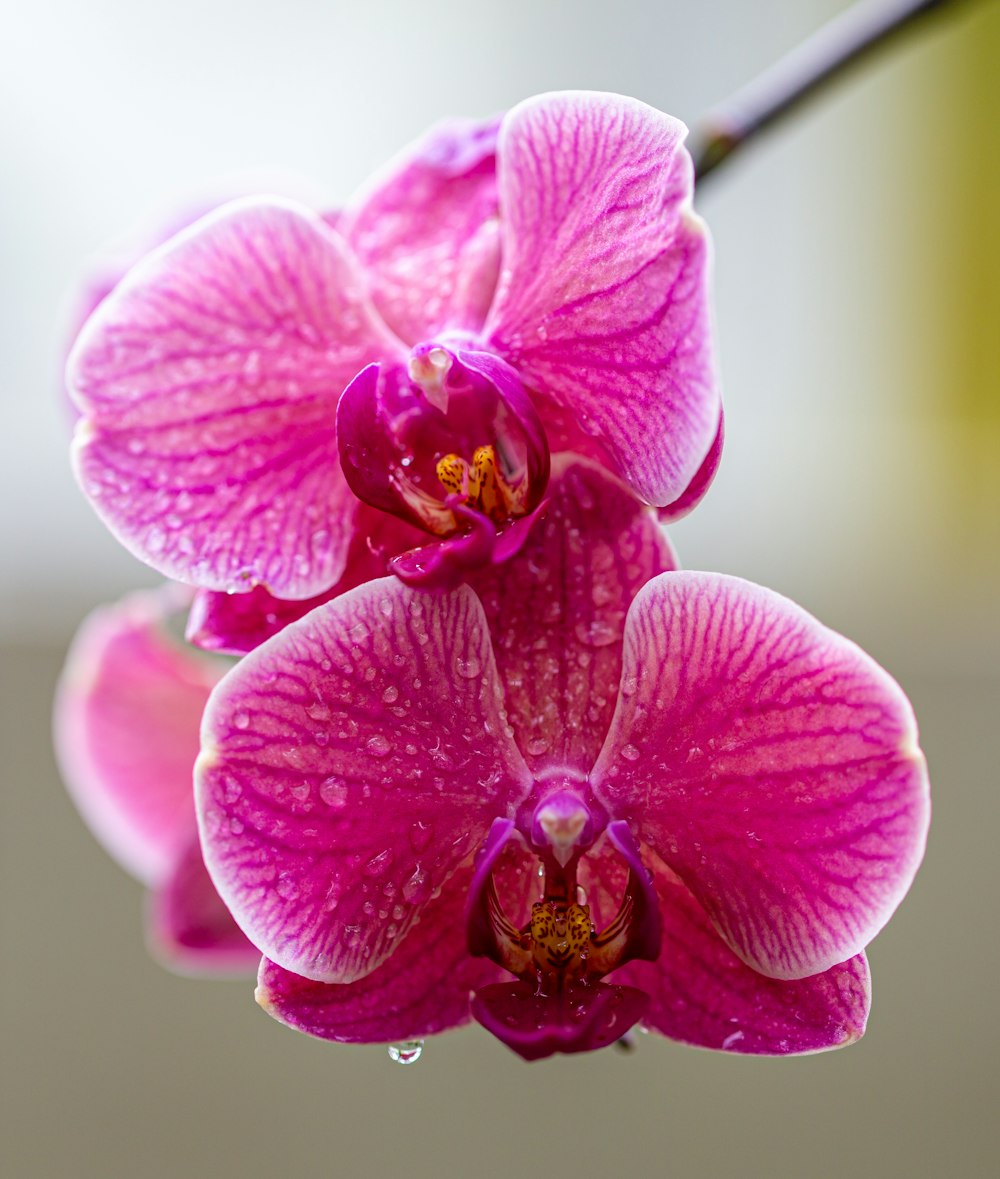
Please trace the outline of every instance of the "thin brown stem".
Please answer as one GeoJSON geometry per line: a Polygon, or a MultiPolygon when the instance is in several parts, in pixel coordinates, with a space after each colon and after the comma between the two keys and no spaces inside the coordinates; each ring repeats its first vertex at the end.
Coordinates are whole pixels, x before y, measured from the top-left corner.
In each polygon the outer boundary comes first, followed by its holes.
{"type": "Polygon", "coordinates": [[[968,0],[859,0],[696,124],[690,144],[695,164],[696,180],[700,182],[746,144],[867,56],[932,12],[953,8],[968,0]]]}

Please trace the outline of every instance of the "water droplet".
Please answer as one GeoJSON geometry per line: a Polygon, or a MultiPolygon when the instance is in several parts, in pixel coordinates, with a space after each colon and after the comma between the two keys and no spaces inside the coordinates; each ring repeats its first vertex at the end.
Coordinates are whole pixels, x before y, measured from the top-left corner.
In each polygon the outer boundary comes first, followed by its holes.
{"type": "Polygon", "coordinates": [[[391,864],[393,859],[393,853],[391,849],[387,848],[382,851],[368,860],[363,869],[364,874],[370,876],[378,876],[385,872],[391,864]]]}
{"type": "Polygon", "coordinates": [[[330,776],[321,783],[319,793],[321,800],[329,806],[337,808],[341,808],[346,805],[348,797],[348,786],[344,780],[335,776],[330,776]]]}
{"type": "Polygon", "coordinates": [[[369,738],[366,744],[366,749],[372,756],[381,758],[389,754],[392,748],[391,743],[384,734],[378,733],[369,738]]]}
{"type": "Polygon", "coordinates": [[[399,698],[399,689],[394,685],[390,685],[385,688],[382,698],[385,703],[392,704],[399,698]]]}
{"type": "Polygon", "coordinates": [[[277,892],[283,899],[290,900],[295,900],[299,897],[300,891],[300,887],[298,882],[292,874],[288,872],[283,872],[279,876],[275,886],[277,892]]]}
{"type": "Polygon", "coordinates": [[[304,801],[309,798],[310,792],[310,785],[307,781],[303,781],[289,788],[291,794],[297,801],[304,801]]]}
{"type": "Polygon", "coordinates": [[[525,751],[531,756],[538,756],[545,753],[549,747],[549,742],[547,737],[539,735],[530,739],[525,746],[525,751]]]}
{"type": "Polygon", "coordinates": [[[313,721],[325,721],[329,719],[331,710],[322,703],[317,701],[306,706],[306,713],[313,721]]]}
{"type": "Polygon", "coordinates": [[[238,709],[233,716],[233,724],[237,729],[244,730],[248,728],[250,723],[250,717],[249,712],[243,709],[238,709]]]}
{"type": "Polygon", "coordinates": [[[634,762],[640,757],[640,752],[636,746],[632,744],[627,744],[621,748],[621,756],[626,760],[634,762]]]}
{"type": "Polygon", "coordinates": [[[458,657],[455,662],[455,668],[458,674],[464,678],[468,679],[472,679],[480,675],[482,670],[482,663],[476,655],[471,655],[467,658],[458,657]]]}
{"type": "Polygon", "coordinates": [[[587,623],[578,623],[574,628],[577,639],[586,646],[595,647],[607,646],[619,639],[621,632],[620,626],[616,622],[606,618],[596,618],[587,623]]]}
{"type": "Polygon", "coordinates": [[[387,1049],[390,1060],[399,1064],[410,1065],[420,1059],[424,1046],[424,1040],[416,1039],[390,1044],[387,1049]]]}
{"type": "Polygon", "coordinates": [[[430,878],[426,870],[419,863],[412,874],[404,883],[402,887],[403,898],[410,904],[417,904],[427,899],[430,891],[430,878]]]}

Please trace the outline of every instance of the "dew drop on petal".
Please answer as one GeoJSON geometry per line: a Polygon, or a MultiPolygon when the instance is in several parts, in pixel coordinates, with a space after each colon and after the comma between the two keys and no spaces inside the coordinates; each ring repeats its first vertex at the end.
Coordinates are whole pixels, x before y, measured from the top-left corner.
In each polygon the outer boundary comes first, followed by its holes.
{"type": "Polygon", "coordinates": [[[595,648],[609,645],[619,639],[621,634],[621,628],[611,620],[604,618],[596,618],[587,623],[578,623],[575,628],[575,635],[582,644],[595,648]]]}
{"type": "Polygon", "coordinates": [[[391,704],[397,700],[399,696],[399,689],[394,685],[389,685],[384,690],[382,698],[386,703],[391,704]]]}
{"type": "Polygon", "coordinates": [[[250,721],[250,717],[249,712],[244,709],[238,709],[233,716],[233,723],[236,728],[241,730],[245,730],[249,727],[250,721]]]}
{"type": "Polygon", "coordinates": [[[455,669],[460,676],[467,679],[472,679],[481,674],[482,668],[481,662],[475,655],[471,655],[467,658],[460,657],[455,660],[455,669]]]}
{"type": "Polygon", "coordinates": [[[374,757],[384,757],[390,753],[392,746],[388,738],[384,734],[378,733],[368,739],[366,743],[366,750],[374,757]]]}
{"type": "Polygon", "coordinates": [[[622,757],[627,760],[633,762],[639,759],[640,755],[640,752],[636,746],[630,743],[623,746],[620,752],[622,757]]]}
{"type": "Polygon", "coordinates": [[[346,805],[348,796],[348,786],[344,780],[335,776],[330,776],[321,783],[319,793],[321,800],[329,806],[337,808],[341,808],[346,805]]]}
{"type": "Polygon", "coordinates": [[[403,898],[409,903],[416,904],[426,900],[430,892],[430,879],[428,873],[419,863],[412,874],[404,883],[402,887],[403,898]]]}
{"type": "Polygon", "coordinates": [[[424,1040],[416,1039],[390,1044],[387,1049],[390,1060],[399,1064],[410,1065],[420,1059],[424,1046],[424,1040]]]}
{"type": "Polygon", "coordinates": [[[370,876],[378,876],[385,872],[389,867],[393,859],[393,853],[391,849],[387,848],[382,851],[368,860],[363,869],[364,874],[370,876]]]}

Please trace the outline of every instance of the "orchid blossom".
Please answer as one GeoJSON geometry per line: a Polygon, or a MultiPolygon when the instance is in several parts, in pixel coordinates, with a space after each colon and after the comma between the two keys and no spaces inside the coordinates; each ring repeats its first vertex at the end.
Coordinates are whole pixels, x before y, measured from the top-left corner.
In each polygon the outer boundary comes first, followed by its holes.
{"type": "MultiPolygon", "coordinates": [[[[98,513],[130,551],[169,577],[214,593],[258,591],[260,613],[287,614],[273,599],[314,602],[364,578],[351,572],[351,552],[375,530],[359,501],[390,514],[409,530],[376,556],[409,583],[452,585],[477,566],[501,563],[518,549],[545,499],[551,451],[583,453],[615,470],[639,498],[677,516],[704,493],[718,460],[723,427],[708,328],[706,232],[691,207],[692,170],[681,123],[630,98],[572,91],[529,99],[498,120],[444,124],[407,152],[340,214],[324,218],[289,200],[243,199],[216,209],[145,258],[103,299],[81,334],[68,365],[69,388],[81,413],[74,449],[77,476],[98,513]]],[[[203,603],[194,633],[216,649],[246,650],[268,627],[246,626],[246,607],[229,636],[217,603],[203,603]]]]}
{"type": "Polygon", "coordinates": [[[91,830],[113,858],[151,890],[146,924],[151,949],[164,963],[182,972],[229,973],[250,970],[259,960],[259,954],[235,925],[204,870],[193,805],[192,772],[197,753],[200,719],[210,693],[229,663],[187,649],[167,632],[167,619],[188,607],[191,592],[174,585],[160,590],[135,593],[118,603],[95,611],[81,626],[60,679],[55,712],[55,743],[63,778],[91,830]]]}
{"type": "Polygon", "coordinates": [[[921,858],[928,819],[927,779],[911,709],[896,683],[859,649],[777,594],[729,576],[679,572],[653,514],[618,480],[586,460],[557,460],[546,510],[510,561],[454,589],[427,594],[388,578],[372,581],[315,610],[249,654],[217,686],[206,710],[195,792],[206,864],[235,920],[263,953],[257,998],[272,1015],[293,1027],[335,1041],[399,1041],[477,1020],[526,1059],[596,1048],[621,1037],[636,1021],[680,1041],[738,1052],[784,1054],[839,1046],[863,1034],[870,999],[865,947],[903,898],[921,858]]]}

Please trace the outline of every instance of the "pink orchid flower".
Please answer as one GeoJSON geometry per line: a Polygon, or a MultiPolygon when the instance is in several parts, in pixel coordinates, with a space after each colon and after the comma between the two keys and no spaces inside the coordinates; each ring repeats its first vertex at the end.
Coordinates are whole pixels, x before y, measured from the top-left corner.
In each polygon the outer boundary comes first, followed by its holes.
{"type": "Polygon", "coordinates": [[[863,1034],[870,984],[863,950],[905,894],[921,858],[928,820],[927,779],[911,709],[896,683],[860,650],[778,595],[729,576],[678,572],[657,521],[620,482],[588,461],[555,462],[548,510],[512,560],[456,589],[427,594],[388,578],[371,582],[318,609],[247,656],[215,689],[206,711],[195,789],[206,865],[238,924],[264,953],[257,998],[273,1016],[293,1027],[330,1040],[365,1042],[417,1039],[475,1018],[526,1059],[591,1049],[619,1038],[637,1021],[679,1041],[740,1052],[781,1054],[835,1047],[863,1034]]]}
{"type": "Polygon", "coordinates": [[[367,534],[358,499],[414,528],[427,544],[394,562],[393,570],[412,583],[452,583],[478,564],[500,562],[516,551],[545,497],[551,450],[589,454],[619,473],[638,496],[677,515],[705,491],[719,457],[721,412],[710,345],[706,232],[691,208],[692,170],[681,123],[630,98],[565,92],[528,100],[497,121],[443,125],[398,160],[336,219],[325,219],[288,200],[240,200],[209,214],[141,261],[102,302],[83,330],[68,364],[68,383],[82,415],[74,447],[77,475],[99,514],[130,551],[171,578],[220,593],[262,589],[276,599],[302,601],[325,595],[346,575],[356,533],[367,534]]]}
{"type": "Polygon", "coordinates": [[[181,587],[168,585],[159,591],[135,593],[118,603],[95,611],[83,624],[73,644],[58,686],[55,713],[55,745],[64,781],[93,833],[115,860],[151,889],[146,925],[151,949],[165,964],[186,973],[241,973],[257,965],[260,955],[234,923],[208,877],[200,851],[193,801],[192,773],[199,746],[199,725],[208,696],[228,666],[227,662],[187,650],[167,633],[166,620],[188,607],[191,592],[181,587]]]}

